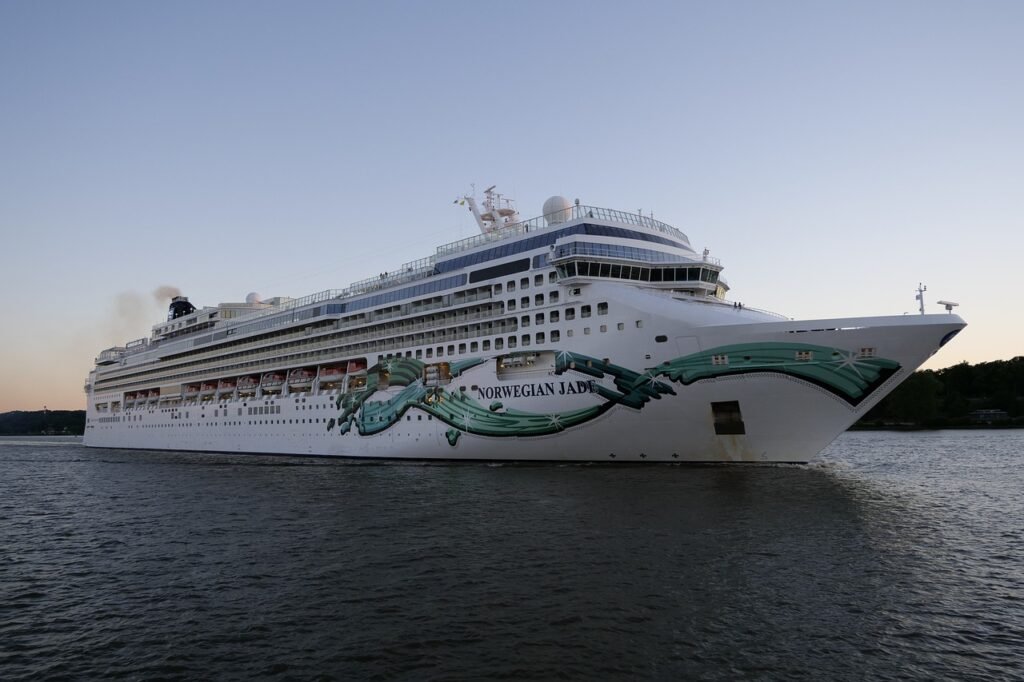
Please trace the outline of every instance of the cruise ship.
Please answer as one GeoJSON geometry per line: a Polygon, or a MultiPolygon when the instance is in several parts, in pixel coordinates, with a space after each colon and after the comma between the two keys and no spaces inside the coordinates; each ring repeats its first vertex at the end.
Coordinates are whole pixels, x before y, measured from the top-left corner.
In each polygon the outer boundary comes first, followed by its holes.
{"type": "Polygon", "coordinates": [[[87,419],[84,443],[93,447],[408,459],[642,462],[808,462],[966,325],[955,313],[927,314],[914,315],[795,320],[730,301],[721,261],[691,247],[687,234],[648,215],[588,206],[556,196],[545,201],[541,217],[525,220],[492,186],[479,203],[470,194],[455,201],[472,211],[481,233],[437,248],[433,255],[350,285],[297,299],[247,296],[245,301],[198,308],[181,295],[171,299],[168,316],[144,338],[101,351],[86,383],[87,419]]]}

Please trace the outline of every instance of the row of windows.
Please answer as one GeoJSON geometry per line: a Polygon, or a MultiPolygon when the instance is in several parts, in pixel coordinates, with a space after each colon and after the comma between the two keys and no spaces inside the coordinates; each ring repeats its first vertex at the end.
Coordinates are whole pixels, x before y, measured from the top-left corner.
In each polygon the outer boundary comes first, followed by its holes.
{"type": "MultiPolygon", "coordinates": [[[[199,426],[231,426],[254,425],[285,424],[301,424],[328,423],[328,418],[323,418],[297,419],[261,420],[249,420],[246,422],[240,421],[206,422],[171,424],[143,424],[127,428],[167,428],[172,427],[187,428],[199,426]]],[[[103,421],[102,418],[96,421],[103,421]]]]}
{"type": "MultiPolygon", "coordinates": [[[[545,279],[544,274],[536,274],[533,278],[533,287],[540,287],[544,285],[545,279]]],[[[530,285],[530,277],[524,277],[519,280],[519,289],[527,289],[530,285]]],[[[505,284],[505,289],[510,293],[516,291],[516,280],[510,280],[505,284]]],[[[553,271],[548,273],[547,281],[549,285],[557,282],[557,273],[553,271]]],[[[498,283],[493,286],[493,291],[496,296],[502,293],[502,284],[498,283]]]]}
{"type": "Polygon", "coordinates": [[[675,254],[618,244],[612,244],[581,242],[571,242],[571,243],[559,245],[551,257],[556,259],[576,255],[583,255],[610,258],[615,258],[654,263],[690,263],[695,261],[695,257],[687,257],[675,254]]]}
{"type": "Polygon", "coordinates": [[[580,261],[575,261],[558,266],[559,275],[565,277],[585,276],[624,279],[649,282],[696,282],[717,283],[720,271],[706,267],[647,267],[580,261]]]}
{"type": "MultiPolygon", "coordinates": [[[[569,307],[564,310],[564,320],[569,321],[574,320],[576,316],[576,311],[575,307],[569,307]]],[[[561,312],[558,310],[553,310],[548,313],[547,320],[552,323],[556,323],[560,320],[561,312]]],[[[589,318],[592,313],[592,307],[589,305],[584,305],[580,307],[580,318],[589,318]]],[[[608,305],[605,301],[597,304],[597,315],[608,315],[608,305]]],[[[541,312],[535,315],[535,320],[536,324],[543,324],[545,320],[545,313],[541,312]]],[[[522,316],[520,319],[520,326],[525,327],[530,325],[530,316],[522,316]]],[[[515,309],[511,301],[510,303],[510,309],[515,309]]]]}
{"type": "MultiPolygon", "coordinates": [[[[560,297],[560,293],[556,290],[548,292],[547,301],[550,305],[558,302],[560,297]]],[[[527,296],[519,298],[518,306],[523,309],[530,307],[530,298],[527,296]]],[[[536,294],[534,298],[534,306],[542,306],[545,302],[545,298],[544,294],[536,294]]],[[[516,299],[509,299],[506,304],[506,309],[510,311],[516,310],[517,304],[516,299]]]]}

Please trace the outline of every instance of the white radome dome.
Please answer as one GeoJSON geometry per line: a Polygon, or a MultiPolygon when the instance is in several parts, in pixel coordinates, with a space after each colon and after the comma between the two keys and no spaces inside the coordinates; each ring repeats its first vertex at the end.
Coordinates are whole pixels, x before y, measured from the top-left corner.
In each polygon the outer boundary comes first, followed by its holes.
{"type": "Polygon", "coordinates": [[[571,219],[573,204],[570,200],[562,196],[553,196],[544,201],[542,212],[546,221],[547,225],[554,225],[559,224],[571,219]]]}
{"type": "Polygon", "coordinates": [[[261,296],[256,292],[251,292],[246,295],[245,301],[247,305],[252,305],[257,304],[261,302],[261,296]]]}

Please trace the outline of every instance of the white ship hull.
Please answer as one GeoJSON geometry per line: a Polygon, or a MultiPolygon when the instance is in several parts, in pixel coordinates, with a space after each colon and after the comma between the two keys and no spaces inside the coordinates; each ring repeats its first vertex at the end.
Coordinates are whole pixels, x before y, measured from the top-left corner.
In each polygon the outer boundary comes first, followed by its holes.
{"type": "Polygon", "coordinates": [[[94,447],[413,459],[651,462],[805,462],[812,458],[902,381],[965,325],[955,314],[795,321],[728,302],[718,260],[694,251],[684,233],[647,216],[582,205],[557,196],[546,201],[542,218],[523,221],[491,189],[481,212],[472,197],[465,198],[481,229],[480,235],[439,247],[434,255],[406,264],[396,271],[296,300],[277,298],[263,303],[254,292],[242,302],[197,309],[184,297],[172,298],[167,321],[153,326],[152,336],[102,351],[86,385],[88,399],[85,444],[94,447]]]}
{"type": "Polygon", "coordinates": [[[94,447],[383,458],[493,460],[655,462],[807,462],[917,368],[965,323],[956,315],[907,316],[805,321],[770,321],[754,312],[673,300],[637,290],[610,288],[601,294],[618,298],[615,318],[578,321],[572,337],[557,346],[520,349],[516,359],[532,356],[533,365],[502,370],[499,366],[510,354],[480,354],[452,363],[452,380],[442,386],[426,386],[423,362],[399,357],[385,362],[389,385],[382,387],[384,365],[369,368],[366,390],[292,393],[187,405],[174,409],[151,406],[126,410],[118,419],[90,419],[84,442],[94,447]],[[652,332],[665,330],[667,341],[653,342],[652,332]]]}

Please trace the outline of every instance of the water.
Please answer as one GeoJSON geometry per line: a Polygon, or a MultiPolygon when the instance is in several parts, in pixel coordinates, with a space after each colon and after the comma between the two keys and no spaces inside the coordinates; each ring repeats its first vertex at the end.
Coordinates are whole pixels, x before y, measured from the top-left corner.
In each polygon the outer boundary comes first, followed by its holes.
{"type": "Polygon", "coordinates": [[[1024,431],[844,434],[814,465],[774,467],[435,465],[97,450],[54,439],[0,439],[0,679],[87,678],[582,679],[1024,679],[1024,431]]]}

